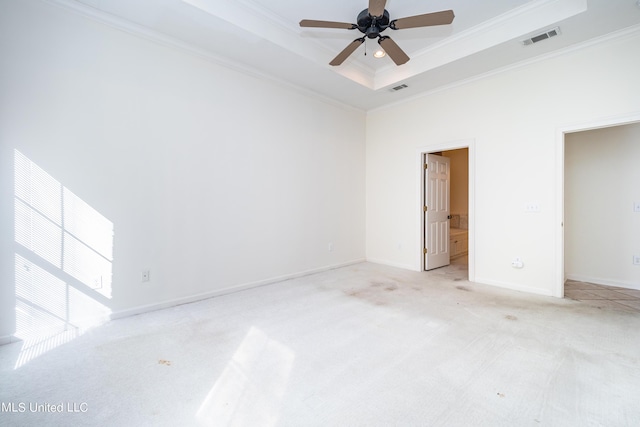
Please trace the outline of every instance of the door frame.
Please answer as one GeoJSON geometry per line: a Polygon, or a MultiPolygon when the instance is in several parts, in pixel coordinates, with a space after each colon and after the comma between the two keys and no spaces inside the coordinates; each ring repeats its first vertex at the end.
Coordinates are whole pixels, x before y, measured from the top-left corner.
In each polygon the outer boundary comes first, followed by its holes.
{"type": "Polygon", "coordinates": [[[469,191],[468,210],[468,280],[472,282],[475,281],[475,176],[475,139],[465,139],[439,143],[418,148],[416,157],[417,159],[417,180],[418,182],[416,199],[417,201],[416,214],[419,233],[417,240],[416,260],[415,264],[418,271],[424,271],[425,266],[423,249],[425,244],[424,212],[423,207],[425,202],[424,197],[424,155],[429,154],[458,149],[468,148],[468,187],[469,191]]]}
{"type": "Polygon", "coordinates": [[[555,284],[552,291],[552,295],[563,299],[564,295],[565,270],[564,265],[565,261],[564,228],[564,205],[565,197],[564,193],[565,179],[565,134],[571,133],[624,125],[636,123],[640,122],[640,111],[635,113],[595,119],[578,123],[558,127],[556,131],[556,205],[555,222],[556,226],[555,241],[556,250],[555,263],[555,284]]]}

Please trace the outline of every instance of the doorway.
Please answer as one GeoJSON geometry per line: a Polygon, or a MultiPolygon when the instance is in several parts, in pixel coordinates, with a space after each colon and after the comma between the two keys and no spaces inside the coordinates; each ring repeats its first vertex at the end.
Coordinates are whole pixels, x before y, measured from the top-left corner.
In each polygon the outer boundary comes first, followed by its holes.
{"type": "Polygon", "coordinates": [[[429,231],[425,225],[427,212],[425,174],[424,164],[428,154],[434,154],[445,157],[450,161],[450,186],[447,198],[450,203],[450,227],[447,242],[449,253],[450,263],[465,264],[468,268],[468,281],[473,281],[475,277],[475,269],[474,244],[475,240],[474,225],[474,212],[475,190],[474,184],[475,168],[475,140],[463,140],[440,144],[420,149],[419,153],[420,165],[420,193],[419,197],[420,203],[420,251],[419,270],[424,272],[427,268],[427,261],[425,255],[429,240],[429,231]]]}
{"type": "MultiPolygon", "coordinates": [[[[604,131],[608,128],[615,129],[622,126],[640,123],[640,112],[633,115],[615,117],[576,125],[558,129],[557,136],[557,195],[558,195],[556,216],[558,225],[556,237],[556,283],[553,294],[557,297],[564,297],[564,284],[567,279],[586,278],[576,276],[576,271],[570,271],[576,264],[572,256],[576,254],[566,252],[575,247],[575,242],[570,242],[566,239],[571,237],[572,233],[575,234],[575,229],[571,229],[575,224],[565,223],[571,220],[571,211],[576,209],[576,193],[575,188],[566,188],[567,183],[572,186],[571,182],[575,180],[575,176],[570,176],[566,174],[575,172],[567,168],[567,155],[568,143],[579,133],[590,134],[586,131],[604,131]],[[569,262],[569,271],[566,267],[569,262]]],[[[602,277],[595,277],[592,272],[589,280],[616,286],[632,287],[638,283],[627,283],[623,281],[602,280],[602,277]]],[[[628,203],[621,203],[622,210],[626,210],[623,205],[628,204],[626,214],[632,214],[633,200],[629,199],[628,203]]],[[[631,265],[632,257],[631,252],[628,257],[618,256],[618,258],[625,259],[628,268],[637,267],[631,265]]],[[[599,247],[608,244],[600,238],[596,241],[599,247]]],[[[611,177],[617,175],[613,173],[611,177]]],[[[575,151],[575,147],[571,147],[575,151]]]]}
{"type": "Polygon", "coordinates": [[[636,265],[634,256],[640,256],[640,247],[635,237],[640,231],[640,205],[640,194],[637,189],[637,184],[640,180],[640,171],[637,167],[637,160],[640,156],[640,123],[614,126],[565,134],[565,174],[564,223],[565,255],[564,259],[565,279],[612,287],[640,289],[640,260],[636,265]],[[599,196],[594,204],[594,194],[599,196]]]}

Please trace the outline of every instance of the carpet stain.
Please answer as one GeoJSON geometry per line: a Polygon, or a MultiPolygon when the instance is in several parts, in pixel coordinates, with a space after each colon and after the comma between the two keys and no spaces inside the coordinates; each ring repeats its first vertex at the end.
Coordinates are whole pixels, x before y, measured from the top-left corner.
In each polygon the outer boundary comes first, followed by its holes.
{"type": "Polygon", "coordinates": [[[498,392],[497,395],[502,398],[506,397],[505,396],[505,394],[501,393],[498,392]]]}
{"type": "Polygon", "coordinates": [[[171,361],[162,359],[161,358],[158,362],[158,364],[164,365],[167,366],[171,366],[171,361]]]}
{"type": "Polygon", "coordinates": [[[387,290],[394,290],[398,288],[397,283],[398,282],[390,281],[370,281],[370,286],[376,288],[381,287],[383,287],[387,290]]]}
{"type": "Polygon", "coordinates": [[[354,289],[343,291],[346,295],[360,299],[377,306],[381,306],[388,305],[388,303],[385,299],[383,291],[390,292],[399,288],[396,284],[388,282],[371,282],[370,286],[366,288],[354,289]]]}
{"type": "Polygon", "coordinates": [[[468,288],[463,286],[456,286],[456,289],[468,292],[471,292],[471,289],[468,288]]]}
{"type": "Polygon", "coordinates": [[[515,316],[513,315],[507,315],[503,317],[505,318],[505,319],[514,321],[519,319],[515,316]]]}

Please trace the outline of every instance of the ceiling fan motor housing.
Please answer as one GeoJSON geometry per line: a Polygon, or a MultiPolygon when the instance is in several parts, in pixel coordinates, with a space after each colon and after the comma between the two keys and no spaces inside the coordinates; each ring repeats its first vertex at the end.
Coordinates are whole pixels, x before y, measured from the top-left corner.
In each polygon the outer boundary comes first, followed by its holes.
{"type": "Polygon", "coordinates": [[[366,9],[359,13],[357,20],[357,29],[369,38],[374,38],[378,37],[380,33],[388,28],[390,20],[388,11],[385,8],[383,15],[379,17],[370,16],[368,9],[366,9]]]}

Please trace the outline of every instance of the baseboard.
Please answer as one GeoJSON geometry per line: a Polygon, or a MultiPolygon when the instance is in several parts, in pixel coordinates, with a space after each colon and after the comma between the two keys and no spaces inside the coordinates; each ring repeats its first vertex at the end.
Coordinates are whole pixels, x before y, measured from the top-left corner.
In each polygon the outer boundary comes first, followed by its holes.
{"type": "Polygon", "coordinates": [[[640,290],[640,284],[636,283],[627,282],[610,279],[587,276],[576,274],[565,274],[565,278],[568,280],[572,280],[577,281],[590,283],[607,286],[620,287],[635,290],[640,290]]]}
{"type": "Polygon", "coordinates": [[[416,269],[414,265],[411,265],[399,263],[391,261],[373,258],[367,258],[366,261],[367,262],[399,268],[412,271],[421,271],[416,269]]]}
{"type": "Polygon", "coordinates": [[[110,319],[114,320],[177,306],[242,291],[275,283],[315,274],[365,262],[365,259],[357,259],[347,262],[299,272],[258,281],[243,284],[203,293],[188,296],[151,304],[113,312],[110,314],[110,319]]]}
{"type": "Polygon", "coordinates": [[[514,284],[476,277],[473,283],[478,283],[502,288],[517,291],[545,296],[554,296],[551,290],[549,290],[514,284]]]}
{"type": "Polygon", "coordinates": [[[8,335],[6,336],[0,336],[0,346],[4,345],[11,344],[18,342],[22,342],[23,340],[13,335],[8,335]]]}

